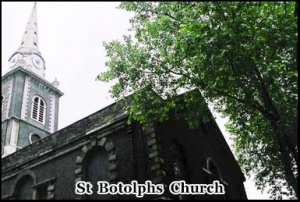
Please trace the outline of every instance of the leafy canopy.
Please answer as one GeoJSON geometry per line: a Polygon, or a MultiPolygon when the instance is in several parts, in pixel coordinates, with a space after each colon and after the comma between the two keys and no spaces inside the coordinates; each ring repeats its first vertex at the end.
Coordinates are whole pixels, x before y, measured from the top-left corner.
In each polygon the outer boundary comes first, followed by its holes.
{"type": "Polygon", "coordinates": [[[198,93],[185,94],[184,107],[174,104],[179,93],[196,89],[201,92],[207,101],[213,103],[216,110],[229,117],[230,122],[227,127],[234,140],[235,148],[239,163],[247,174],[254,173],[258,188],[262,190],[268,185],[273,198],[281,198],[284,194],[291,197],[295,195],[286,177],[288,166],[292,167],[293,178],[298,178],[297,166],[294,159],[289,161],[288,165],[283,163],[281,156],[285,150],[278,149],[278,142],[283,142],[274,132],[277,126],[283,128],[282,131],[291,131],[287,136],[291,143],[297,139],[298,103],[298,75],[297,46],[298,42],[297,17],[294,13],[295,2],[123,2],[119,7],[135,14],[131,21],[134,39],[130,36],[124,36],[124,42],[116,40],[104,44],[109,61],[105,63],[110,69],[97,77],[102,81],[116,81],[110,91],[113,97],[121,99],[125,96],[138,90],[127,109],[130,116],[130,121],[136,120],[144,124],[154,121],[165,121],[168,117],[168,111],[172,109],[185,108],[189,109],[182,116],[189,122],[192,127],[197,125],[205,107],[201,106],[202,100],[198,93]],[[153,91],[162,97],[153,95],[153,91]]]}

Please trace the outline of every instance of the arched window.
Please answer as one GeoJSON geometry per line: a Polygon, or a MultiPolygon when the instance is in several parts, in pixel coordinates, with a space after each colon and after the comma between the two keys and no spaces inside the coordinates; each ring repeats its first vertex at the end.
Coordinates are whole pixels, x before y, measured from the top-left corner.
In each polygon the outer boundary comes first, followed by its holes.
{"type": "Polygon", "coordinates": [[[220,183],[224,186],[225,190],[225,194],[217,195],[212,195],[213,199],[224,199],[228,198],[228,193],[227,195],[226,190],[228,187],[228,183],[223,179],[221,171],[219,168],[219,167],[216,162],[213,158],[209,157],[207,160],[206,164],[206,168],[203,168],[203,170],[207,173],[206,178],[206,182],[207,184],[211,184],[215,181],[219,181],[219,183],[220,183]]]}
{"type": "MultiPolygon", "coordinates": [[[[85,160],[84,165],[85,165],[84,176],[85,181],[91,182],[93,186],[94,187],[98,187],[97,182],[100,181],[109,181],[109,167],[108,154],[106,150],[102,147],[96,147],[88,152],[86,158],[85,156],[85,160]]],[[[86,196],[86,199],[110,199],[110,195],[98,195],[96,191],[93,191],[93,194],[89,195],[86,196]]]]}
{"type": "Polygon", "coordinates": [[[33,199],[33,188],[31,187],[33,184],[33,179],[29,175],[25,175],[27,176],[22,177],[17,184],[15,191],[15,195],[16,199],[20,199],[27,200],[33,199]]]}
{"type": "Polygon", "coordinates": [[[46,104],[44,100],[40,97],[39,96],[35,96],[32,101],[32,109],[31,118],[43,124],[45,123],[46,106],[46,104]]]}

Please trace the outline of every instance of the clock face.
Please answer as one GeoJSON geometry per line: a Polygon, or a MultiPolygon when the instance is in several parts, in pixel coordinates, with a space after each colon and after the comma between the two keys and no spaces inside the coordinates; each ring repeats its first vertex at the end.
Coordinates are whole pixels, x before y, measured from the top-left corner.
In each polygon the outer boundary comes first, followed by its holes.
{"type": "Polygon", "coordinates": [[[11,59],[9,62],[9,66],[12,67],[16,64],[19,59],[19,54],[15,54],[11,59]]]}
{"type": "Polygon", "coordinates": [[[40,68],[43,66],[43,61],[39,56],[35,55],[32,56],[32,61],[35,67],[40,68]]]}

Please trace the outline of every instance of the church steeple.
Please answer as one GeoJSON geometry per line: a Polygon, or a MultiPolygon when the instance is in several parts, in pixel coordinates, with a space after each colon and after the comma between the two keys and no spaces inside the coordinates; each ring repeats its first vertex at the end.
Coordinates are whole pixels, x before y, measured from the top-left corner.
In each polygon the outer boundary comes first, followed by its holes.
{"type": "Polygon", "coordinates": [[[21,44],[18,50],[18,52],[19,52],[26,53],[24,52],[32,53],[36,53],[40,54],[39,51],[38,37],[37,20],[36,7],[36,3],[34,3],[34,6],[30,17],[24,34],[22,39],[21,44]]]}
{"type": "Polygon", "coordinates": [[[39,51],[38,34],[37,24],[37,20],[36,3],[34,3],[34,6],[28,22],[24,33],[23,36],[20,46],[16,52],[10,57],[9,62],[9,66],[10,70],[19,67],[21,67],[30,71],[43,78],[45,77],[45,62],[39,51]]]}
{"type": "Polygon", "coordinates": [[[64,94],[57,88],[59,83],[56,79],[52,84],[45,79],[45,62],[39,51],[37,22],[36,3],[35,3],[19,48],[12,55],[9,60],[9,70],[2,78],[2,98],[1,119],[2,125],[1,129],[2,135],[1,141],[2,145],[2,155],[5,156],[14,152],[18,149],[22,148],[30,144],[55,132],[58,128],[59,98],[64,94]]]}

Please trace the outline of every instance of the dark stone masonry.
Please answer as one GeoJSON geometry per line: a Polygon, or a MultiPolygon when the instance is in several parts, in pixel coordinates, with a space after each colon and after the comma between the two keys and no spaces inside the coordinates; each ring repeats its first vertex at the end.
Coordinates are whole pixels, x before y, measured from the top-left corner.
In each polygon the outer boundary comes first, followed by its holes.
{"type": "Polygon", "coordinates": [[[230,149],[215,122],[206,123],[195,129],[190,129],[187,122],[173,118],[165,122],[149,127],[145,131],[137,122],[127,126],[127,116],[124,112],[124,107],[119,104],[113,104],[79,121],[13,153],[2,159],[2,199],[32,198],[37,199],[137,199],[135,195],[97,195],[97,180],[107,181],[111,184],[122,182],[129,185],[133,179],[144,184],[147,179],[156,184],[162,184],[166,187],[173,181],[184,180],[189,184],[207,184],[218,179],[225,187],[225,195],[172,195],[166,188],[164,193],[160,195],[145,195],[144,198],[157,199],[246,199],[246,196],[243,183],[245,179],[230,149]],[[90,181],[94,183],[93,195],[75,195],[75,183],[79,181],[90,181]]]}

